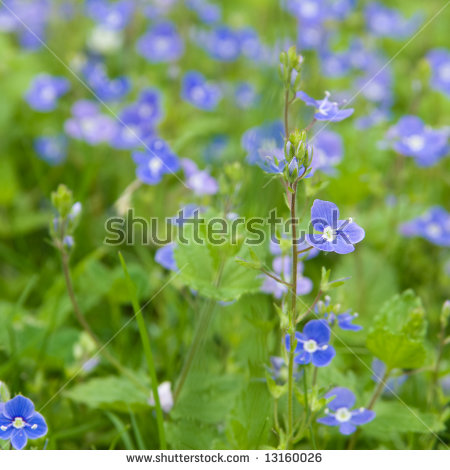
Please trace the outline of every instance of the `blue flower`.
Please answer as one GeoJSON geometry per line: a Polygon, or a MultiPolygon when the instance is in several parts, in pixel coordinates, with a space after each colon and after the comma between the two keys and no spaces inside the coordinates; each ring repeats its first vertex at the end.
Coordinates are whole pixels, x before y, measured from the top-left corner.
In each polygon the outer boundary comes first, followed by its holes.
{"type": "Polygon", "coordinates": [[[154,26],[145,33],[137,42],[137,51],[150,62],[158,63],[159,62],[172,62],[178,60],[184,52],[184,45],[181,37],[172,23],[168,22],[164,22],[154,26]]]}
{"type": "Polygon", "coordinates": [[[450,52],[446,49],[440,48],[442,49],[432,49],[427,55],[427,59],[430,64],[432,73],[430,84],[432,88],[445,94],[450,97],[450,52]]]}
{"type": "MultiPolygon", "coordinates": [[[[278,256],[274,258],[272,265],[273,271],[286,282],[291,282],[292,271],[291,258],[288,256],[278,256]]],[[[266,275],[263,275],[264,282],[261,288],[262,292],[271,294],[278,299],[282,297],[282,295],[288,291],[288,287],[281,283],[266,275]]],[[[298,262],[297,267],[297,295],[305,295],[311,292],[313,285],[311,280],[303,275],[303,263],[298,262]]]]}
{"type": "Polygon", "coordinates": [[[196,12],[199,17],[203,22],[207,24],[216,22],[220,20],[221,16],[221,10],[219,6],[215,4],[207,2],[207,0],[186,0],[186,6],[190,9],[196,12]]]}
{"type": "Polygon", "coordinates": [[[182,159],[182,165],[186,178],[186,186],[194,192],[195,194],[200,196],[205,195],[211,195],[216,194],[219,188],[218,184],[215,178],[210,175],[208,171],[204,170],[199,170],[196,164],[192,160],[186,159],[182,159]]]}
{"type": "Polygon", "coordinates": [[[317,422],[330,426],[339,426],[340,433],[344,435],[349,435],[353,433],[359,425],[365,424],[373,420],[376,416],[374,411],[362,408],[351,410],[356,401],[355,395],[349,389],[342,387],[336,387],[326,394],[325,398],[336,397],[328,403],[328,409],[324,410],[327,416],[322,418],[317,419],[317,422]]]}
{"type": "Polygon", "coordinates": [[[136,173],[137,177],[143,182],[150,185],[154,185],[160,182],[164,174],[176,172],[179,168],[179,163],[178,158],[170,149],[168,145],[163,139],[155,138],[148,143],[145,151],[137,151],[133,152],[132,157],[137,166],[136,173]]]}
{"type": "Polygon", "coordinates": [[[298,44],[301,50],[313,50],[321,47],[328,42],[329,31],[320,24],[310,24],[306,23],[300,25],[298,29],[298,44]]]}
{"type": "Polygon", "coordinates": [[[324,4],[324,0],[288,0],[287,4],[287,8],[292,14],[305,23],[310,24],[316,24],[322,22],[325,16],[327,10],[324,4]]]}
{"type": "MultiPolygon", "coordinates": [[[[329,344],[330,338],[330,328],[325,320],[310,320],[305,326],[302,333],[296,332],[295,337],[297,344],[295,350],[295,355],[294,362],[303,365],[311,363],[317,367],[324,367],[330,364],[336,353],[333,347],[329,344]]],[[[290,352],[290,336],[288,333],[285,338],[286,348],[290,352]]]]}
{"type": "Polygon", "coordinates": [[[284,127],[281,121],[274,121],[248,129],[242,137],[241,142],[242,147],[248,152],[246,158],[249,164],[261,164],[261,150],[275,150],[283,152],[283,160],[284,158],[284,154],[283,150],[284,144],[284,127]]]}
{"type": "Polygon", "coordinates": [[[254,87],[250,84],[245,82],[240,82],[237,86],[234,94],[236,103],[238,107],[243,109],[247,109],[251,107],[255,104],[257,97],[254,87]]]}
{"type": "Polygon", "coordinates": [[[203,110],[210,111],[215,109],[222,97],[222,94],[218,86],[212,83],[208,82],[202,74],[198,72],[190,71],[185,74],[183,78],[182,91],[182,98],[196,107],[203,110]]]}
{"type": "Polygon", "coordinates": [[[35,411],[34,406],[31,400],[19,395],[5,403],[0,405],[0,439],[5,440],[10,440],[13,447],[19,450],[25,447],[28,439],[36,439],[44,436],[47,432],[47,425],[42,415],[35,411]]]}
{"type": "Polygon", "coordinates": [[[441,158],[447,154],[449,150],[448,141],[448,131],[444,129],[442,130],[434,130],[424,125],[423,121],[419,117],[408,115],[401,118],[396,125],[389,130],[387,136],[394,150],[403,155],[413,157],[418,165],[424,167],[433,165],[441,158]]]}
{"type": "Polygon", "coordinates": [[[203,45],[211,56],[212,57],[217,60],[228,62],[236,60],[239,56],[241,52],[240,45],[240,39],[238,34],[225,25],[222,25],[215,28],[207,34],[206,40],[203,45]]]}
{"type": "Polygon", "coordinates": [[[332,311],[333,309],[340,310],[340,306],[338,305],[334,306],[330,305],[332,299],[328,296],[325,296],[325,300],[318,302],[315,308],[315,312],[318,316],[322,314],[330,326],[333,327],[337,323],[339,327],[344,330],[356,331],[360,331],[362,328],[362,326],[353,324],[353,320],[358,317],[358,313],[350,314],[351,310],[349,310],[340,314],[337,314],[332,311]]]}
{"type": "Polygon", "coordinates": [[[311,223],[314,229],[315,233],[306,235],[306,239],[309,244],[323,251],[334,252],[341,254],[346,254],[354,251],[354,245],[363,239],[365,235],[364,231],[360,226],[353,222],[351,218],[347,220],[339,220],[339,208],[333,203],[316,199],[313,204],[311,211],[311,223]]]}
{"type": "Polygon", "coordinates": [[[53,111],[56,107],[58,98],[67,93],[70,87],[69,81],[63,77],[52,76],[47,74],[42,74],[35,77],[28,91],[25,96],[25,99],[32,108],[38,111],[45,112],[53,111]]]}
{"type": "MultiPolygon", "coordinates": [[[[399,388],[407,379],[409,375],[403,374],[398,375],[399,370],[395,369],[391,371],[391,374],[395,374],[395,376],[390,378],[386,381],[385,386],[382,393],[385,395],[391,395],[397,392],[399,388]]],[[[379,359],[375,358],[372,362],[372,371],[373,373],[372,378],[376,383],[380,383],[386,371],[386,365],[379,359]]]]}
{"type": "Polygon", "coordinates": [[[322,100],[316,100],[312,98],[302,91],[298,91],[296,96],[302,100],[308,106],[314,107],[316,111],[314,115],[314,118],[319,121],[325,121],[336,122],[341,121],[353,114],[354,110],[353,108],[339,110],[339,106],[337,102],[329,101],[330,96],[330,92],[325,92],[325,98],[322,100]]]}
{"type": "Polygon", "coordinates": [[[176,245],[175,243],[170,243],[158,249],[155,254],[155,261],[165,268],[172,271],[179,271],[174,256],[174,252],[176,245]]]}
{"type": "MultiPolygon", "coordinates": [[[[271,376],[273,380],[280,384],[286,383],[288,379],[288,366],[284,358],[276,356],[271,356],[270,359],[271,367],[267,369],[271,376]]],[[[303,370],[298,371],[298,364],[294,364],[294,372],[293,376],[294,380],[298,380],[303,374],[303,370]]]]}
{"type": "Polygon", "coordinates": [[[368,4],[365,10],[365,16],[368,30],[374,35],[378,37],[387,37],[395,39],[402,39],[407,37],[413,33],[418,28],[422,21],[422,15],[419,13],[407,20],[402,16],[398,10],[385,7],[385,6],[376,2],[368,4]]]}
{"type": "Polygon", "coordinates": [[[320,54],[321,64],[321,68],[323,73],[325,77],[337,78],[345,76],[349,72],[350,66],[347,52],[338,52],[323,50],[320,54]]]}
{"type": "Polygon", "coordinates": [[[122,30],[127,26],[131,19],[134,9],[134,2],[129,0],[120,0],[114,3],[103,0],[86,0],[85,5],[87,15],[101,25],[109,29],[116,30],[122,30]]]}
{"type": "Polygon", "coordinates": [[[367,70],[364,76],[359,78],[355,82],[355,86],[361,90],[361,94],[369,101],[386,107],[391,105],[393,100],[392,81],[392,74],[390,68],[385,68],[382,70],[374,69],[372,64],[367,70]]]}
{"type": "Polygon", "coordinates": [[[92,61],[88,61],[88,62],[83,69],[83,73],[89,86],[90,86],[98,97],[103,101],[118,101],[127,95],[131,88],[131,82],[127,77],[121,76],[114,79],[110,79],[107,74],[105,66],[103,63],[92,61]]]}
{"type": "Polygon", "coordinates": [[[403,235],[409,237],[416,236],[420,236],[437,245],[446,247],[450,246],[450,215],[443,207],[436,206],[429,209],[428,212],[408,222],[401,225],[400,230],[403,235]]]}
{"type": "Polygon", "coordinates": [[[263,47],[260,40],[258,35],[254,29],[248,27],[238,32],[239,36],[241,54],[250,59],[257,61],[261,59],[263,52],[263,47]]]}
{"type": "Polygon", "coordinates": [[[33,143],[35,151],[41,159],[45,161],[51,165],[56,165],[64,161],[66,157],[67,153],[67,140],[64,135],[60,135],[56,136],[42,136],[35,139],[33,143]]]}
{"type": "Polygon", "coordinates": [[[343,154],[343,145],[341,136],[333,131],[323,130],[316,135],[311,143],[313,150],[313,158],[310,166],[312,175],[318,170],[330,175],[336,172],[334,168],[342,160],[343,154]]]}

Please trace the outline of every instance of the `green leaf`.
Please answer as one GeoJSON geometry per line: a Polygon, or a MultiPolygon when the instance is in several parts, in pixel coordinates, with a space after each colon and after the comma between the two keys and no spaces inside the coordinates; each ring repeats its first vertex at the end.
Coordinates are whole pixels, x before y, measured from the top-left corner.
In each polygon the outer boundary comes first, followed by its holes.
{"type": "Polygon", "coordinates": [[[179,279],[191,288],[197,291],[203,296],[218,300],[235,300],[244,294],[258,291],[261,284],[261,279],[256,272],[236,262],[236,258],[250,259],[256,255],[250,253],[250,248],[243,243],[244,238],[248,234],[243,230],[237,230],[234,236],[230,221],[225,221],[227,228],[227,235],[216,235],[215,238],[223,237],[223,244],[213,243],[211,239],[211,233],[208,237],[206,222],[214,218],[205,216],[206,224],[198,224],[196,231],[193,224],[185,224],[183,234],[187,243],[179,243],[175,251],[175,259],[180,270],[179,279]]]}
{"type": "Polygon", "coordinates": [[[403,294],[395,296],[384,304],[380,312],[374,319],[374,325],[369,332],[367,339],[367,346],[371,352],[385,363],[389,369],[400,368],[419,368],[425,360],[426,352],[424,345],[424,337],[426,330],[425,313],[420,300],[412,290],[407,290],[403,294]]]}
{"type": "Polygon", "coordinates": [[[92,408],[97,408],[110,409],[128,412],[130,408],[135,409],[149,408],[148,400],[148,396],[125,378],[113,376],[96,378],[75,386],[65,394],[74,401],[84,404],[92,408]]]}

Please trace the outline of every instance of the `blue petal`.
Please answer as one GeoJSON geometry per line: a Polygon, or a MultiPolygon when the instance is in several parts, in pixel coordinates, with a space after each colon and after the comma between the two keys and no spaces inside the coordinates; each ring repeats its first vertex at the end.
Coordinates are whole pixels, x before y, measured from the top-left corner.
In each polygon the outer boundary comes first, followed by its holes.
{"type": "Polygon", "coordinates": [[[351,423],[355,425],[361,425],[367,423],[371,421],[375,418],[376,415],[374,411],[365,409],[361,409],[363,410],[354,410],[351,412],[352,416],[350,420],[351,423]]]}
{"type": "MultiPolygon", "coordinates": [[[[297,341],[295,352],[299,352],[303,350],[302,344],[301,341],[305,341],[307,338],[302,334],[298,332],[295,333],[295,339],[296,337],[297,341]]],[[[290,351],[290,339],[291,335],[290,334],[286,334],[285,339],[285,343],[287,351],[290,351]]]]}
{"type": "Polygon", "coordinates": [[[350,242],[353,244],[357,243],[364,239],[365,235],[364,229],[357,224],[353,222],[349,222],[344,220],[338,222],[338,230],[343,232],[350,242]]]}
{"type": "MultiPolygon", "coordinates": [[[[327,201],[316,199],[313,204],[311,211],[311,222],[316,230],[316,225],[321,224],[329,226],[333,228],[337,228],[337,222],[339,219],[339,211],[338,207],[334,203],[327,201]]],[[[317,229],[320,230],[320,228],[317,229]]]]}
{"type": "Polygon", "coordinates": [[[5,426],[8,428],[4,431],[3,432],[0,428],[0,439],[5,440],[9,439],[14,429],[11,424],[11,420],[2,416],[0,416],[0,426],[5,426]]]}
{"type": "Polygon", "coordinates": [[[362,329],[363,327],[359,325],[356,325],[352,324],[353,319],[354,321],[355,316],[349,313],[338,314],[337,319],[338,325],[341,329],[345,330],[358,331],[362,329]]]}
{"type": "Polygon", "coordinates": [[[35,439],[39,438],[43,436],[47,433],[48,428],[46,423],[42,415],[37,412],[35,412],[32,418],[27,421],[28,426],[24,428],[26,434],[29,439],[35,439]],[[36,425],[37,427],[34,429],[31,428],[36,425]]]}
{"type": "Polygon", "coordinates": [[[325,396],[325,398],[330,398],[334,396],[335,398],[327,405],[331,410],[335,411],[340,408],[352,408],[354,405],[356,400],[355,396],[352,391],[346,388],[342,387],[335,387],[329,392],[325,396]]]}
{"type": "Polygon", "coordinates": [[[336,354],[335,350],[331,345],[327,345],[329,346],[324,350],[319,350],[315,351],[312,355],[312,363],[317,367],[324,367],[328,365],[332,360],[336,354]]]}
{"type": "Polygon", "coordinates": [[[307,338],[316,341],[320,345],[329,343],[330,337],[330,328],[326,320],[311,320],[304,326],[303,332],[307,338]]]}
{"type": "Polygon", "coordinates": [[[339,254],[347,254],[352,252],[356,249],[354,247],[348,239],[340,232],[339,231],[336,237],[336,238],[332,243],[335,252],[339,254]]]}
{"type": "Polygon", "coordinates": [[[311,106],[317,108],[320,106],[318,102],[314,99],[308,95],[304,92],[303,91],[299,91],[298,93],[297,91],[296,97],[302,100],[306,105],[311,106]]]}
{"type": "Polygon", "coordinates": [[[334,247],[333,243],[330,242],[325,240],[320,234],[306,234],[305,237],[308,244],[322,251],[326,251],[329,252],[334,251],[334,247]]]}
{"type": "Polygon", "coordinates": [[[11,442],[12,445],[15,449],[20,450],[24,448],[27,443],[27,437],[25,433],[23,428],[21,429],[14,429],[14,432],[12,433],[11,442]]]}
{"type": "Polygon", "coordinates": [[[349,422],[345,422],[341,424],[339,428],[340,433],[344,435],[349,435],[353,433],[356,430],[356,426],[355,426],[349,422]]]}
{"type": "Polygon", "coordinates": [[[3,415],[6,417],[12,419],[17,417],[21,417],[24,421],[28,421],[32,416],[34,412],[34,406],[31,400],[22,396],[23,395],[19,395],[5,403],[3,415]]]}
{"type": "Polygon", "coordinates": [[[317,419],[317,422],[324,424],[328,426],[336,426],[340,424],[339,421],[333,416],[330,415],[317,419]]]}
{"type": "Polygon", "coordinates": [[[324,113],[319,112],[314,115],[315,119],[319,121],[324,121],[337,122],[341,121],[345,119],[353,114],[354,110],[353,108],[349,108],[351,109],[346,109],[338,110],[334,113],[322,114],[324,113]]]}
{"type": "Polygon", "coordinates": [[[310,363],[312,355],[306,351],[302,350],[299,354],[295,356],[294,361],[295,363],[305,365],[310,363]]]}

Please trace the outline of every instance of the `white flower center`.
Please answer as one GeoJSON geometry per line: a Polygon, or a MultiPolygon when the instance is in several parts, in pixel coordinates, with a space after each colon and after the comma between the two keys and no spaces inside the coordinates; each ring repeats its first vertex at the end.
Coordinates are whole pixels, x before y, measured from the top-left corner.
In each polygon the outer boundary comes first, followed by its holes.
{"type": "Polygon", "coordinates": [[[206,94],[204,89],[200,86],[195,86],[191,91],[191,93],[192,99],[196,102],[202,101],[205,97],[206,94]]]}
{"type": "Polygon", "coordinates": [[[156,173],[161,169],[162,165],[162,162],[158,157],[151,159],[148,164],[148,166],[150,170],[152,173],[156,173]]]}
{"type": "Polygon", "coordinates": [[[311,18],[317,15],[318,11],[318,6],[316,3],[312,2],[305,2],[300,5],[300,10],[303,17],[307,18],[311,18]]]}
{"type": "Polygon", "coordinates": [[[304,350],[310,353],[314,353],[318,348],[317,342],[314,340],[311,339],[305,342],[304,342],[303,346],[304,350]]]}
{"type": "Polygon", "coordinates": [[[336,237],[335,232],[330,226],[326,226],[328,227],[325,227],[322,235],[322,238],[327,241],[330,242],[334,241],[336,237]]]}
{"type": "Polygon", "coordinates": [[[426,227],[426,231],[429,236],[436,237],[441,235],[442,234],[442,230],[440,226],[439,225],[435,223],[431,223],[426,227]]]}
{"type": "Polygon", "coordinates": [[[445,82],[450,82],[450,63],[447,63],[440,67],[438,73],[440,79],[445,82]]]}
{"type": "Polygon", "coordinates": [[[406,144],[414,151],[418,151],[422,150],[425,146],[425,140],[423,136],[415,134],[409,137],[405,138],[406,144]]]}
{"type": "Polygon", "coordinates": [[[1,431],[6,431],[8,429],[7,426],[1,425],[3,426],[0,426],[1,431]]]}
{"type": "Polygon", "coordinates": [[[340,422],[346,422],[350,420],[351,416],[351,412],[346,407],[342,407],[337,410],[335,415],[336,419],[340,422]]]}
{"type": "Polygon", "coordinates": [[[25,424],[24,420],[20,417],[16,417],[13,422],[13,427],[17,429],[20,429],[24,427],[25,425],[25,424]]]}
{"type": "Polygon", "coordinates": [[[160,36],[155,38],[154,43],[154,49],[160,54],[166,53],[169,50],[170,46],[170,41],[169,39],[165,37],[160,36]]]}
{"type": "Polygon", "coordinates": [[[55,99],[56,98],[56,94],[54,89],[50,86],[45,86],[41,91],[41,97],[46,101],[51,101],[55,99]]]}

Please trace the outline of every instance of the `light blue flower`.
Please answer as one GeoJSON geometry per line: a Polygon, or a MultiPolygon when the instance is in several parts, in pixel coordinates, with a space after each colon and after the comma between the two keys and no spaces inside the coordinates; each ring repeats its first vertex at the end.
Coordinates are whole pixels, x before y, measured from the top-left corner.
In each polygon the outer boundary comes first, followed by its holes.
{"type": "Polygon", "coordinates": [[[67,153],[67,138],[63,135],[56,136],[41,136],[34,139],[33,145],[36,152],[40,158],[46,162],[51,165],[57,165],[61,163],[65,160],[67,153]]]}
{"type": "Polygon", "coordinates": [[[190,71],[185,74],[183,78],[182,91],[182,98],[197,108],[207,111],[211,111],[215,109],[222,97],[222,93],[217,85],[207,81],[201,73],[193,71],[190,71]]]}
{"type": "Polygon", "coordinates": [[[314,115],[314,118],[319,121],[325,121],[336,122],[341,121],[347,118],[354,113],[354,108],[344,109],[339,109],[339,104],[336,102],[330,100],[330,92],[325,92],[325,98],[321,100],[316,100],[312,98],[303,91],[300,91],[295,95],[299,98],[308,106],[314,107],[316,111],[314,115]]]}
{"type": "Polygon", "coordinates": [[[170,243],[158,249],[155,254],[155,261],[162,266],[167,269],[173,271],[178,271],[178,268],[175,259],[174,255],[174,251],[177,243],[170,243]]]}
{"type": "Polygon", "coordinates": [[[154,26],[145,33],[138,41],[136,46],[138,53],[152,63],[167,62],[172,62],[178,60],[184,52],[184,44],[173,23],[165,22],[154,26]]]}
{"type": "Polygon", "coordinates": [[[34,78],[30,87],[25,96],[25,98],[31,108],[41,112],[48,112],[52,111],[56,108],[58,99],[69,91],[70,85],[69,81],[63,77],[53,76],[46,74],[40,74],[34,78]]]}
{"type": "Polygon", "coordinates": [[[432,75],[430,80],[430,84],[432,88],[445,94],[450,97],[450,53],[448,49],[441,48],[429,51],[426,57],[431,67],[432,75]]]}

